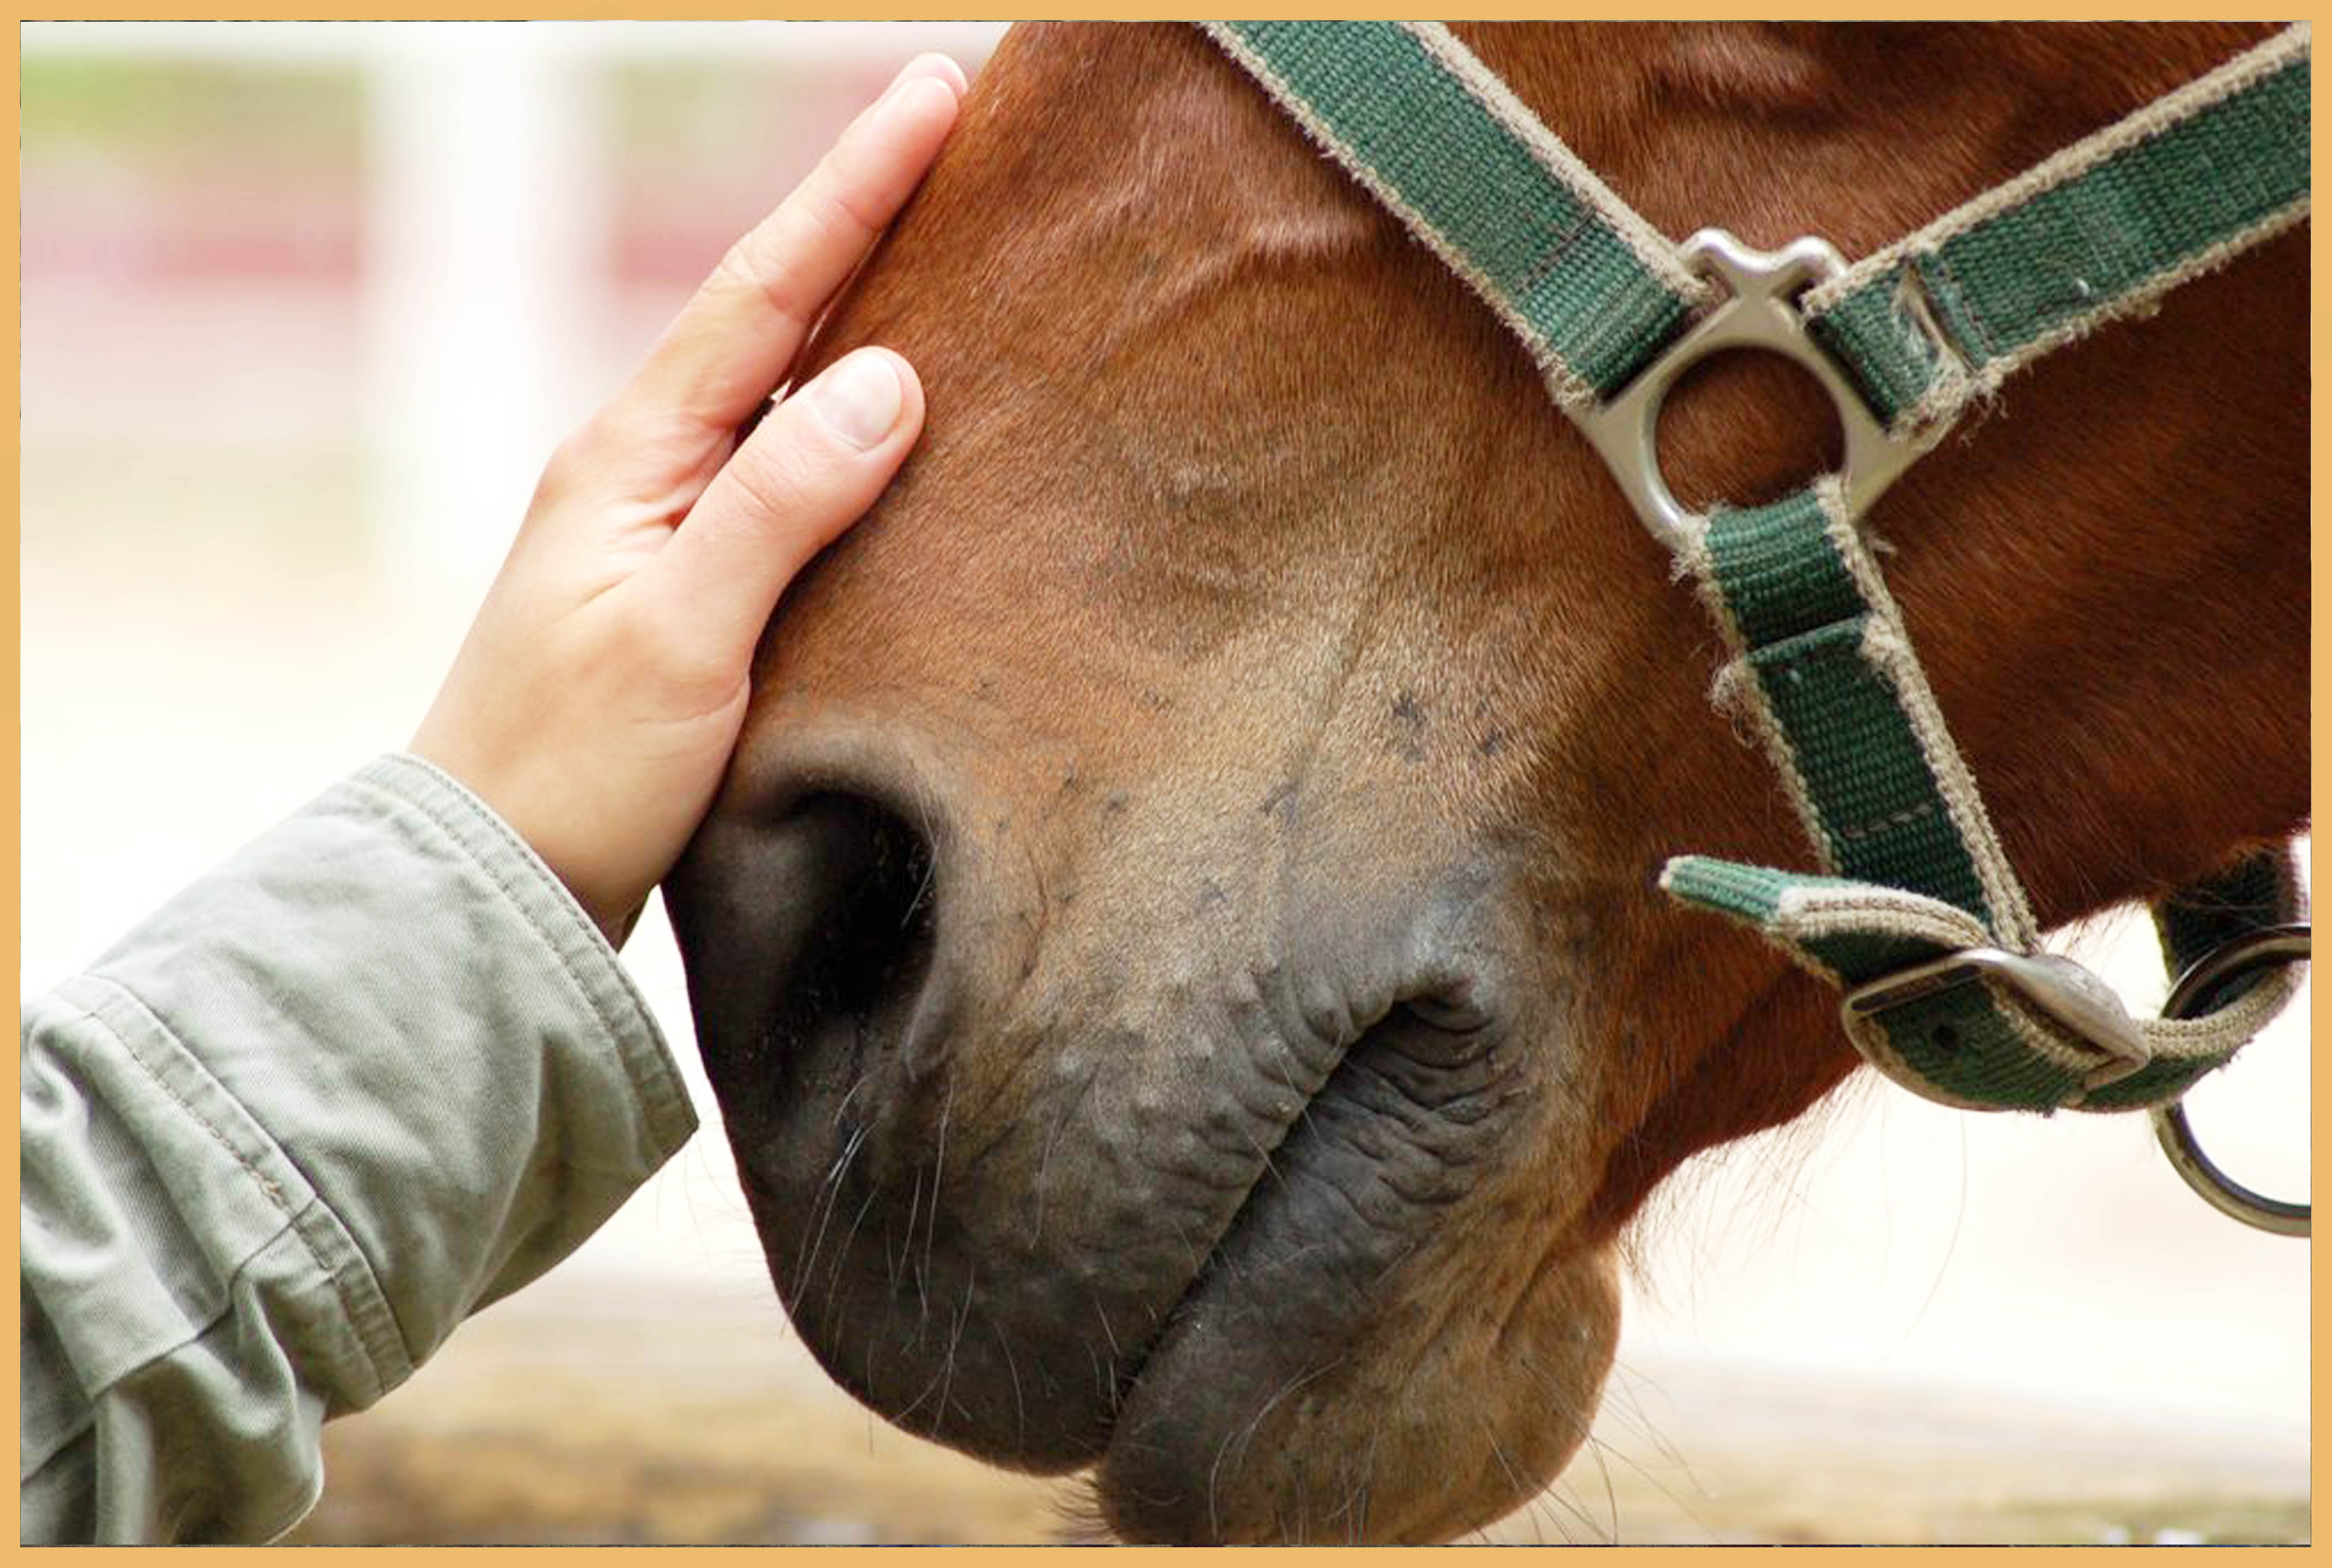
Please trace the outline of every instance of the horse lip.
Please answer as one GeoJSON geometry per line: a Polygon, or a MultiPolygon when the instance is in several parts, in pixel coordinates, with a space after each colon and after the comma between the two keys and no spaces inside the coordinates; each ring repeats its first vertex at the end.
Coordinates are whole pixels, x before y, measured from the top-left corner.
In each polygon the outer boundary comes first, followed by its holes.
{"type": "MultiPolygon", "coordinates": [[[[1434,1073],[1486,1060],[1511,1034],[1496,1018],[1462,1004],[1424,1009],[1404,1002],[1396,1005],[1343,1048],[1335,1066],[1288,1121],[1281,1140],[1269,1150],[1243,1198],[1218,1232],[1153,1333],[1128,1362],[1116,1380],[1117,1393],[1105,1440],[1113,1448],[1119,1435],[1122,1415],[1138,1388],[1149,1379],[1181,1326],[1201,1310],[1210,1290],[1225,1274],[1223,1263],[1245,1233],[1269,1219],[1276,1207],[1298,1200],[1276,1162],[1312,1123],[1312,1111],[1347,1084],[1347,1069],[1370,1070],[1399,1039],[1415,1044],[1422,1037],[1438,1059],[1425,1060],[1418,1050],[1402,1053],[1423,1072],[1434,1073]]],[[[1480,1096],[1461,1096],[1463,1110],[1449,1119],[1467,1126],[1493,1117],[1510,1092],[1496,1086],[1480,1096]]],[[[1429,1209],[1419,1211],[1420,1221],[1431,1216],[1429,1209]]]]}

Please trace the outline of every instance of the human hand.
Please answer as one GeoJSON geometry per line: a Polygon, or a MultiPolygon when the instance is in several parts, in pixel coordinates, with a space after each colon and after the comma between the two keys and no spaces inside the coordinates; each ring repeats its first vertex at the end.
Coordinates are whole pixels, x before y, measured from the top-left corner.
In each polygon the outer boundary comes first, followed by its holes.
{"type": "Polygon", "coordinates": [[[912,61],[784,204],[730,250],[622,392],[562,444],[549,462],[513,546],[410,749],[477,793],[534,848],[612,940],[618,941],[708,808],[743,722],[752,650],[783,588],[816,553],[873,503],[917,438],[924,414],[920,383],[904,359],[880,348],[857,349],[779,403],[741,444],[734,434],[781,380],[818,315],[910,194],[953,124],[965,78],[943,55],[912,61]]]}

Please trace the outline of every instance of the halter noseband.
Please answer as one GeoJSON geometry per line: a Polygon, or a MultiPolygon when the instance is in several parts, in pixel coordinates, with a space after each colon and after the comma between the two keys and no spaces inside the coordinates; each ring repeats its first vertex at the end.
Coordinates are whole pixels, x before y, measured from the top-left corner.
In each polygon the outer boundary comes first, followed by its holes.
{"type": "Polygon", "coordinates": [[[1744,922],[1841,990],[1845,1033],[1879,1071],[1925,1097],[1969,1109],[2153,1111],[2174,1165],[2221,1209],[2265,1228],[2305,1235],[2308,1210],[2236,1188],[2193,1146],[2176,1105],[2188,1088],[2259,1032],[2292,994],[2308,934],[2290,850],[2254,856],[2154,906],[2166,956],[2184,976],[2162,1019],[2134,1020],[2104,981],[2049,953],[1964,761],[1952,741],[1859,523],[1880,492],[2015,369],[2305,220],[2309,207],[2309,29],[2297,25],[1851,266],[1819,238],[1761,253],[1713,229],[1675,246],[1613,193],[1439,24],[1254,22],[1204,26],[1316,142],[1475,289],[1530,350],[1554,399],[1590,438],[1644,523],[1695,579],[1728,643],[1716,697],[1760,734],[1803,819],[1822,870],[1812,874],[1684,856],[1668,861],[1660,885],[1677,900],[1744,922]],[[1661,399],[1685,368],[1714,352],[1743,347],[1782,354],[1812,373],[1834,401],[1847,439],[1843,469],[1777,502],[1690,513],[1667,491],[1653,446],[1661,399]]]}

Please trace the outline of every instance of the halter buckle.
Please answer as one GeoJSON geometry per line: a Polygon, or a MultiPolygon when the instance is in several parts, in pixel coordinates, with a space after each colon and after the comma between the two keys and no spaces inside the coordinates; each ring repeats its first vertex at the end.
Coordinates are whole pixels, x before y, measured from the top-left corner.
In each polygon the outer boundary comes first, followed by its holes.
{"type": "Polygon", "coordinates": [[[1877,419],[1835,359],[1808,335],[1795,300],[1806,288],[1845,271],[1846,263],[1835,247],[1817,237],[1800,238],[1777,252],[1758,252],[1722,229],[1699,230],[1679,247],[1679,257],[1692,272],[1721,281],[1729,294],[1620,390],[1604,402],[1578,415],[1578,421],[1649,531],[1673,552],[1688,546],[1702,522],[1675,498],[1659,469],[1657,446],[1658,418],[1669,390],[1687,369],[1712,354],[1733,349],[1762,350],[1780,355],[1807,370],[1831,398],[1844,435],[1844,460],[1840,474],[1849,515],[1858,519],[1908,466],[1941,439],[1948,422],[1937,420],[1918,428],[1892,433],[1877,419]]]}
{"type": "Polygon", "coordinates": [[[2021,955],[1987,947],[1971,947],[1889,973],[1847,990],[1840,1006],[1849,1026],[1948,990],[1985,980],[1997,982],[2102,1058],[2083,1075],[2084,1089],[2093,1091],[2136,1073],[2152,1060],[2143,1032],[2108,986],[2079,964],[2056,955],[2021,955]]]}

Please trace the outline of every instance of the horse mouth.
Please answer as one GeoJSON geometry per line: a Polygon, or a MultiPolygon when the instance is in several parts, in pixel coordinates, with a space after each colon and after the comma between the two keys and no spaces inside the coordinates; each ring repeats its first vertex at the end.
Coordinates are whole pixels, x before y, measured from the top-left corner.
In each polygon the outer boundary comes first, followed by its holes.
{"type": "Polygon", "coordinates": [[[1276,1473],[1327,1407],[1350,1398],[1348,1372],[1373,1353],[1367,1319],[1381,1309],[1401,1270],[1469,1187],[1511,1085],[1504,1082],[1487,1030],[1461,1040],[1401,1009],[1363,1030],[1261,1162],[1252,1184],[1186,1283],[1152,1339],[1130,1359],[1094,1485],[1101,1515],[1123,1538],[1161,1541],[1372,1540],[1371,1497],[1395,1489],[1353,1453],[1328,1488],[1291,1484],[1276,1473]],[[1263,1529],[1252,1516],[1254,1493],[1295,1497],[1308,1490],[1313,1496],[1279,1507],[1263,1529]]]}
{"type": "MultiPolygon", "coordinates": [[[[1341,1426],[1339,1377],[1371,1354],[1369,1325],[1404,1265],[1468,1184],[1468,1143],[1497,1119],[1495,1070],[1423,1066],[1414,1055],[1421,1025],[1408,1017],[1383,1019],[1352,1044],[1325,1083],[1303,1099],[1283,1138],[1262,1151],[1224,1220],[1206,1236],[1186,1231],[1196,1262],[1180,1275],[1143,1279],[1132,1293],[1059,1287],[1063,1281],[1106,1279],[1112,1264],[1099,1248],[1056,1252],[1014,1278],[978,1219],[933,1197],[928,1171],[880,1186],[769,1181],[768,1152],[798,1133],[754,1131],[750,1113],[729,1118],[749,1198],[780,1296],[803,1340],[838,1382],[897,1426],[998,1464],[1042,1473],[1087,1469],[1094,1509],[1120,1539],[1169,1543],[1380,1538],[1395,1481],[1365,1476],[1361,1456],[1324,1487],[1278,1476],[1324,1414],[1341,1426]],[[1321,1494],[1302,1522],[1291,1506],[1259,1524],[1248,1494],[1321,1494]],[[1387,1109],[1436,1076],[1449,1085],[1405,1121],[1387,1109]],[[1124,1323],[1152,1324],[1140,1338],[1124,1323]]],[[[845,1117],[826,1153],[827,1174],[865,1159],[879,1133],[845,1117]]],[[[1439,1527],[1402,1533],[1434,1539],[1439,1527]]]]}
{"type": "MultiPolygon", "coordinates": [[[[1476,884],[1437,894],[1398,920],[1400,940],[1362,940],[1306,965],[1226,961],[1179,926],[1054,925],[1057,954],[999,935],[1027,928],[947,826],[915,811],[910,791],[836,790],[830,782],[711,820],[666,888],[704,1058],[774,1284],[802,1341],[843,1387],[902,1429],[1014,1468],[1053,1474],[1092,1468],[1100,1512],[1121,1537],[1157,1541],[1430,1538],[1485,1522],[1519,1496],[1454,1501],[1429,1491],[1448,1459],[1439,1429],[1397,1435],[1415,1454],[1376,1458],[1387,1410],[1466,1401],[1480,1371],[1452,1343],[1495,1343],[1550,1277],[1524,1255],[1567,1223],[1529,1168],[1571,1095],[1529,1041],[1546,1028],[1497,991],[1476,884]]],[[[1591,1354],[1562,1398],[1591,1401],[1605,1361],[1591,1354]]],[[[1517,1467],[1543,1482],[1555,1459],[1517,1467]]]]}
{"type": "Polygon", "coordinates": [[[1256,1150],[1256,1167],[1237,1207],[1211,1240],[1155,1334],[1132,1359],[1124,1386],[1131,1389],[1177,1341],[1212,1297],[1241,1289],[1240,1256],[1296,1225],[1318,1231],[1322,1268],[1389,1268],[1406,1248],[1376,1246],[1366,1238],[1405,1232],[1463,1194],[1467,1185],[1467,1152],[1438,1152],[1405,1180],[1394,1168],[1393,1140],[1417,1149],[1418,1123],[1398,1118],[1386,1107],[1398,1096],[1419,1117],[1442,1117],[1452,1132],[1473,1128],[1495,1111],[1500,1092],[1484,1034],[1454,1051],[1438,1039],[1445,1060],[1428,1065],[1418,1048],[1419,1038],[1444,1034],[1402,1009],[1374,1022],[1346,1047],[1326,1080],[1301,1099],[1276,1144],[1256,1150]]]}

